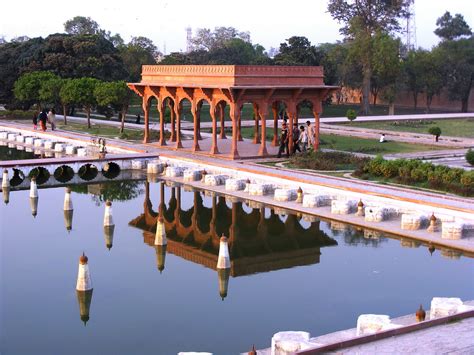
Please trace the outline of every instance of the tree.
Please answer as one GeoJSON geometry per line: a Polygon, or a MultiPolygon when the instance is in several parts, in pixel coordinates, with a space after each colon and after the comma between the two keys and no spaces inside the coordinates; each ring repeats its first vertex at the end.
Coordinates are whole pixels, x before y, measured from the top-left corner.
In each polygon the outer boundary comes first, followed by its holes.
{"type": "Polygon", "coordinates": [[[340,31],[348,39],[353,41],[356,45],[351,47],[355,55],[357,54],[362,66],[363,79],[362,86],[363,99],[362,104],[362,110],[365,114],[369,114],[369,98],[372,75],[373,53],[373,36],[378,32],[382,31],[388,33],[398,31],[400,27],[398,20],[405,15],[408,3],[408,0],[396,0],[392,1],[380,0],[329,0],[328,9],[332,17],[343,24],[340,31]]]}
{"type": "Polygon", "coordinates": [[[97,102],[94,93],[94,88],[98,85],[99,81],[96,79],[87,77],[83,77],[85,78],[73,79],[68,81],[62,88],[60,92],[60,95],[63,101],[69,105],[74,104],[81,105],[86,110],[87,118],[87,127],[90,128],[91,127],[90,120],[90,114],[93,106],[95,106],[97,102]]]}
{"type": "Polygon", "coordinates": [[[64,82],[60,77],[54,76],[47,80],[43,81],[40,86],[39,95],[41,102],[52,104],[53,106],[57,106],[61,103],[60,96],[60,91],[62,86],[64,82]]]}
{"type": "Polygon", "coordinates": [[[319,65],[321,61],[321,55],[317,51],[315,46],[311,45],[311,42],[305,37],[298,36],[294,36],[286,40],[286,42],[280,44],[279,52],[274,58],[274,63],[277,65],[319,65]]]}
{"type": "Polygon", "coordinates": [[[382,96],[389,104],[389,115],[394,115],[394,104],[402,79],[402,67],[401,60],[399,56],[400,48],[400,40],[392,38],[388,33],[379,32],[374,36],[373,51],[373,77],[377,83],[377,85],[382,91],[382,96]]]}
{"type": "Polygon", "coordinates": [[[69,105],[75,104],[76,97],[75,94],[76,89],[74,85],[74,83],[72,79],[62,79],[63,82],[59,93],[59,97],[63,110],[64,123],[66,126],[67,122],[67,109],[69,105]]]}
{"type": "Polygon", "coordinates": [[[440,136],[442,132],[440,128],[441,127],[435,126],[429,128],[428,133],[434,136],[436,142],[438,142],[440,136]]]}
{"type": "Polygon", "coordinates": [[[216,48],[222,47],[224,43],[232,39],[240,39],[246,42],[251,43],[250,36],[250,32],[241,32],[233,27],[216,27],[213,32],[207,28],[198,28],[195,36],[191,40],[191,47],[192,51],[203,50],[209,51],[216,48]]]}
{"type": "Polygon", "coordinates": [[[123,62],[129,73],[128,80],[133,81],[140,81],[142,65],[157,64],[155,59],[159,53],[156,46],[153,43],[153,41],[145,37],[133,37],[131,41],[127,45],[120,47],[120,51],[123,62]]]}
{"type": "Polygon", "coordinates": [[[94,90],[94,94],[98,105],[105,106],[111,106],[118,111],[120,110],[119,118],[121,118],[121,124],[120,133],[123,133],[124,129],[124,125],[125,119],[127,113],[132,93],[124,81],[116,81],[114,82],[101,82],[97,84],[94,90]]]}
{"type": "Polygon", "coordinates": [[[77,16],[72,19],[65,22],[64,25],[64,29],[66,33],[74,35],[95,35],[100,33],[100,28],[97,22],[91,19],[90,17],[77,16]]]}
{"type": "Polygon", "coordinates": [[[456,14],[453,18],[448,10],[444,15],[437,19],[436,23],[437,27],[434,32],[439,37],[444,40],[454,40],[459,38],[463,36],[470,36],[472,33],[471,29],[464,19],[464,17],[460,14],[456,14]]]}
{"type": "Polygon", "coordinates": [[[40,109],[42,102],[40,92],[42,84],[43,83],[49,80],[57,78],[53,73],[49,72],[41,71],[37,71],[39,72],[26,73],[21,76],[14,84],[14,94],[17,100],[27,103],[29,107],[33,104],[37,104],[40,109]]]}
{"type": "Polygon", "coordinates": [[[435,95],[439,95],[441,91],[445,84],[444,72],[442,64],[442,59],[440,56],[438,51],[434,50],[430,52],[424,52],[421,59],[422,65],[420,69],[421,75],[421,81],[423,85],[423,89],[426,95],[426,106],[427,112],[430,112],[432,100],[435,95]]]}
{"type": "Polygon", "coordinates": [[[474,150],[470,149],[466,152],[465,157],[466,161],[471,165],[474,166],[474,150]]]}
{"type": "Polygon", "coordinates": [[[443,41],[434,50],[442,62],[442,70],[445,76],[449,99],[461,101],[461,112],[468,112],[469,97],[474,79],[474,35],[467,39],[461,39],[454,41],[443,41]]]}
{"type": "Polygon", "coordinates": [[[406,80],[405,83],[408,90],[412,92],[414,103],[414,108],[417,109],[418,98],[419,94],[423,91],[425,85],[424,84],[423,74],[425,62],[425,56],[428,51],[421,49],[409,51],[403,63],[403,69],[405,73],[406,80]]]}

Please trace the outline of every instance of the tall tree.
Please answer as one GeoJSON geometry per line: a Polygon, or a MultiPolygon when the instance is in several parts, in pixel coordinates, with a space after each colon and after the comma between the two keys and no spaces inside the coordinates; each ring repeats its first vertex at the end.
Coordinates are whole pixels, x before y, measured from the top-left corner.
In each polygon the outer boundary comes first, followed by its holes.
{"type": "Polygon", "coordinates": [[[129,73],[128,80],[132,81],[136,81],[140,80],[142,65],[156,64],[156,58],[159,53],[156,46],[154,45],[153,41],[145,37],[133,37],[131,41],[126,45],[120,47],[120,51],[122,59],[129,73]]]}
{"type": "Polygon", "coordinates": [[[422,80],[423,86],[426,96],[426,106],[427,112],[430,112],[432,100],[435,95],[439,95],[442,89],[445,84],[445,78],[442,63],[442,58],[438,51],[434,50],[429,52],[427,51],[423,53],[422,60],[423,65],[420,69],[422,74],[422,80]]]}
{"type": "Polygon", "coordinates": [[[67,110],[68,106],[73,105],[76,103],[76,91],[75,84],[73,80],[74,79],[62,79],[63,82],[59,93],[59,97],[61,105],[62,105],[63,111],[64,124],[66,125],[67,123],[67,110]]]}
{"type": "Polygon", "coordinates": [[[450,41],[449,40],[441,42],[435,50],[442,59],[442,65],[446,79],[446,86],[448,91],[448,95],[451,100],[461,100],[461,112],[468,112],[469,97],[474,79],[474,35],[469,38],[450,41]]]}
{"type": "Polygon", "coordinates": [[[50,80],[57,78],[53,73],[45,71],[37,71],[39,72],[26,73],[21,76],[14,84],[14,94],[17,100],[27,103],[29,107],[33,104],[37,104],[40,108],[42,105],[42,98],[40,94],[41,88],[43,83],[50,80]]]}
{"type": "Polygon", "coordinates": [[[85,109],[87,116],[87,127],[90,128],[91,127],[90,120],[90,114],[92,109],[96,104],[96,98],[94,94],[95,87],[98,85],[99,81],[97,79],[86,77],[81,78],[69,80],[62,88],[60,92],[62,99],[70,104],[74,104],[81,105],[85,109]]]}
{"type": "Polygon", "coordinates": [[[114,82],[101,82],[97,84],[94,90],[94,93],[97,103],[102,106],[111,106],[117,111],[119,111],[119,117],[121,121],[120,133],[123,133],[124,129],[124,125],[125,119],[128,109],[131,98],[132,93],[124,81],[116,81],[114,82]]]}
{"type": "Polygon", "coordinates": [[[74,35],[87,35],[85,34],[91,35],[100,34],[100,27],[98,23],[89,17],[75,16],[74,18],[69,20],[64,23],[64,29],[66,33],[74,35]]]}
{"type": "Polygon", "coordinates": [[[444,40],[454,40],[464,36],[470,36],[472,33],[471,29],[464,19],[464,17],[460,14],[456,14],[453,18],[448,10],[441,17],[437,19],[436,23],[437,27],[434,32],[435,34],[444,40]]]}
{"type": "Polygon", "coordinates": [[[424,70],[426,50],[420,49],[409,51],[403,63],[403,68],[405,72],[406,83],[406,88],[412,93],[414,102],[414,108],[417,108],[419,94],[423,91],[425,85],[424,80],[423,72],[424,70]]]}
{"type": "Polygon", "coordinates": [[[348,38],[356,43],[352,48],[356,51],[362,66],[363,74],[362,91],[363,95],[362,110],[365,114],[369,114],[369,102],[370,88],[372,76],[373,52],[373,37],[377,32],[384,31],[388,33],[400,30],[399,19],[405,15],[408,3],[408,0],[329,0],[328,9],[334,19],[344,24],[339,31],[348,38]]]}
{"type": "Polygon", "coordinates": [[[191,47],[193,51],[200,50],[205,50],[209,51],[216,48],[222,47],[224,43],[232,39],[236,39],[237,38],[250,43],[251,41],[249,32],[243,32],[239,31],[233,27],[216,27],[213,32],[207,28],[198,28],[195,36],[191,40],[191,47]]]}
{"type": "Polygon", "coordinates": [[[293,36],[286,40],[286,42],[280,44],[279,52],[274,58],[274,63],[277,65],[319,65],[321,61],[321,55],[317,52],[316,48],[306,37],[300,36],[293,36]]]}

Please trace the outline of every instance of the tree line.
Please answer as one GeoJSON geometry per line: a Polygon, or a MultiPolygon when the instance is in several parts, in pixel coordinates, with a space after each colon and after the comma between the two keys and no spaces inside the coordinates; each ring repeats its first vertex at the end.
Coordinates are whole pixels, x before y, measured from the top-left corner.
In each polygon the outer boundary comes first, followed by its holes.
{"type": "Polygon", "coordinates": [[[451,100],[460,100],[462,104],[461,110],[466,112],[473,80],[474,66],[474,37],[469,26],[461,14],[451,15],[448,11],[437,20],[435,33],[440,37],[440,43],[431,49],[421,49],[405,48],[400,40],[401,22],[408,14],[408,0],[387,1],[377,0],[328,0],[328,10],[334,19],[342,24],[340,30],[344,37],[342,42],[314,45],[305,36],[293,36],[281,43],[278,49],[272,48],[267,51],[261,45],[252,43],[250,34],[231,27],[218,27],[213,30],[204,28],[198,30],[192,39],[190,52],[174,52],[163,56],[149,38],[136,36],[127,44],[120,36],[101,29],[99,25],[90,18],[76,17],[65,23],[65,34],[53,34],[46,38],[20,39],[0,45],[0,102],[15,105],[28,106],[30,99],[13,95],[13,87],[21,75],[37,71],[47,71],[63,79],[89,77],[104,81],[139,81],[142,64],[218,64],[283,65],[324,65],[325,84],[336,85],[362,92],[361,112],[367,114],[370,108],[370,97],[376,102],[379,97],[388,102],[392,114],[396,96],[400,91],[411,92],[416,108],[419,96],[425,95],[428,112],[434,96],[446,90],[451,100]]]}
{"type": "Polygon", "coordinates": [[[28,107],[35,107],[39,112],[46,104],[55,107],[62,107],[64,119],[64,123],[67,124],[68,109],[80,106],[85,110],[87,117],[87,127],[91,128],[90,119],[92,109],[97,107],[102,108],[111,107],[120,114],[121,122],[120,133],[123,133],[125,119],[129,106],[132,94],[127,86],[125,81],[102,81],[93,77],[69,78],[62,78],[48,71],[35,71],[23,74],[14,84],[14,94],[17,99],[27,104],[28,107]]]}

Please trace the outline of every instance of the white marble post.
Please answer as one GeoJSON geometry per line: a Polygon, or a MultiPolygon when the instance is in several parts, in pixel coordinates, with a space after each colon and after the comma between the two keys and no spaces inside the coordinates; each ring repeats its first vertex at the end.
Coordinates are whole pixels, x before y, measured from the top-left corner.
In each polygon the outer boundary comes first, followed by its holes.
{"type": "Polygon", "coordinates": [[[83,254],[79,259],[79,266],[77,279],[76,290],[79,291],[85,291],[92,290],[92,282],[88,265],[88,258],[83,252],[83,254]]]}
{"type": "Polygon", "coordinates": [[[114,224],[113,216],[112,211],[112,202],[107,200],[105,208],[104,217],[103,223],[104,227],[109,226],[113,226],[114,224]]]}
{"type": "Polygon", "coordinates": [[[230,258],[228,246],[228,242],[227,238],[223,235],[220,239],[219,254],[218,256],[217,269],[226,269],[231,267],[230,260],[230,258]]]}

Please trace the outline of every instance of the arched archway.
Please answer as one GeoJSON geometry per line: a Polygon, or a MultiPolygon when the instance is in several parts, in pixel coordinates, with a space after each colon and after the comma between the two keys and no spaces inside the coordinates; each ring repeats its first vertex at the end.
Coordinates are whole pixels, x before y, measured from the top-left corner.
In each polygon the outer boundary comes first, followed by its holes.
{"type": "Polygon", "coordinates": [[[59,167],[54,171],[54,178],[58,181],[64,183],[70,181],[74,176],[74,170],[70,167],[66,165],[63,165],[59,167]]]}
{"type": "Polygon", "coordinates": [[[96,166],[92,164],[86,164],[82,166],[81,167],[78,172],[79,177],[84,180],[87,181],[93,180],[98,174],[98,170],[96,166]]]}

